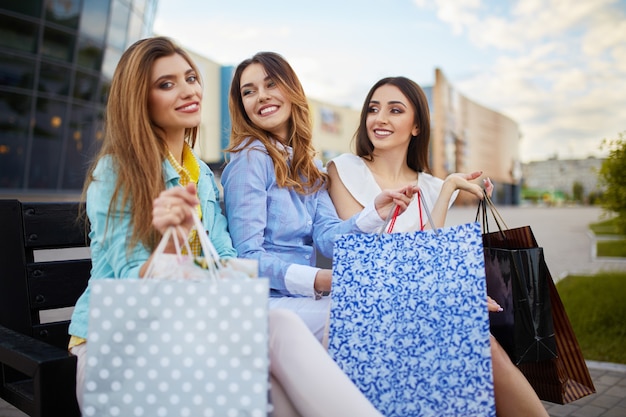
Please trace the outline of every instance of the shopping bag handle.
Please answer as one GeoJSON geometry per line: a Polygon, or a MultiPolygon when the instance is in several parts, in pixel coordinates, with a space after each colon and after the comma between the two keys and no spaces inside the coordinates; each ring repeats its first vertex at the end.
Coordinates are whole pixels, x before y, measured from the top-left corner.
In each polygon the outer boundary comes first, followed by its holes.
{"type": "Polygon", "coordinates": [[[485,197],[486,205],[488,205],[494,219],[498,227],[501,231],[510,229],[499,212],[496,208],[491,198],[487,193],[485,189],[483,192],[485,197]]]}
{"type": "Polygon", "coordinates": [[[205,257],[211,257],[211,258],[218,269],[222,267],[221,266],[220,257],[215,247],[211,242],[208,236],[208,234],[196,211],[192,209],[192,216],[194,223],[195,228],[198,234],[199,240],[205,257]]]}
{"type": "MultiPolygon", "coordinates": [[[[436,234],[439,234],[439,230],[435,226],[429,209],[424,196],[419,188],[417,193],[418,197],[418,206],[420,221],[420,231],[424,231],[424,224],[422,218],[422,205],[423,207],[428,219],[429,224],[436,234]]],[[[390,211],[383,225],[379,231],[379,235],[385,233],[391,233],[395,224],[396,219],[399,215],[400,207],[395,205],[390,211]]]]}
{"type": "Polygon", "coordinates": [[[152,256],[151,261],[144,275],[144,278],[151,278],[154,276],[155,260],[157,257],[163,254],[170,239],[173,239],[175,248],[175,255],[180,258],[183,256],[182,251],[183,247],[190,255],[192,251],[187,238],[188,234],[185,234],[183,230],[180,226],[171,226],[166,229],[159,243],[155,249],[152,256]],[[182,247],[176,235],[183,237],[183,244],[182,247]]]}
{"type": "Polygon", "coordinates": [[[192,255],[192,250],[189,243],[189,235],[194,230],[196,231],[210,275],[214,277],[218,277],[217,270],[222,268],[219,255],[209,238],[205,228],[195,210],[191,210],[193,222],[192,229],[187,233],[184,232],[181,226],[172,226],[167,228],[163,235],[152,256],[152,261],[149,265],[144,275],[144,278],[152,278],[155,266],[154,258],[164,253],[165,249],[169,240],[173,238],[175,247],[175,253],[178,257],[182,257],[182,250],[184,247],[188,254],[192,255]],[[176,235],[183,237],[183,245],[182,247],[176,235]]]}
{"type": "Polygon", "coordinates": [[[439,228],[436,227],[433,220],[428,206],[425,198],[423,194],[419,189],[418,191],[418,203],[420,214],[420,230],[424,230],[422,219],[422,206],[424,207],[424,211],[426,214],[430,225],[432,230],[434,230],[435,234],[439,234],[439,228]]]}
{"type": "Polygon", "coordinates": [[[506,223],[501,215],[496,208],[491,198],[487,193],[486,190],[483,190],[483,194],[484,198],[480,200],[478,205],[477,212],[475,218],[475,222],[478,222],[479,218],[479,214],[483,213],[482,214],[482,226],[483,234],[489,234],[489,222],[488,215],[489,211],[490,211],[498,229],[503,238],[506,238],[504,231],[510,229],[506,223]]]}

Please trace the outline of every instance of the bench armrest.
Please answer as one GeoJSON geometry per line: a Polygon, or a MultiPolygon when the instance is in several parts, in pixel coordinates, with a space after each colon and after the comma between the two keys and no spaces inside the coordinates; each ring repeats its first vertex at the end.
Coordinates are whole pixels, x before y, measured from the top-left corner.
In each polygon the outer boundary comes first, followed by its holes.
{"type": "Polygon", "coordinates": [[[79,417],[80,415],[76,399],[76,357],[67,351],[4,327],[0,325],[0,357],[1,377],[0,396],[19,409],[33,417],[74,416],[79,417]]]}

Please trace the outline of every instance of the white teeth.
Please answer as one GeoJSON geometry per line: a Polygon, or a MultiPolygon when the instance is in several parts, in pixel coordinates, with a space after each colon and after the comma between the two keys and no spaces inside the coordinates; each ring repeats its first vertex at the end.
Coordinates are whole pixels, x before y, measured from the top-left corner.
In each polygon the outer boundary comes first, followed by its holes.
{"type": "Polygon", "coordinates": [[[261,110],[260,114],[263,115],[276,110],[278,108],[275,106],[270,106],[272,107],[268,107],[261,110]]]}
{"type": "Polygon", "coordinates": [[[393,133],[387,130],[374,130],[374,133],[379,136],[388,136],[392,134],[393,133]]]}
{"type": "Polygon", "coordinates": [[[187,106],[181,108],[180,110],[186,111],[189,110],[195,109],[199,106],[195,103],[194,103],[187,106]]]}

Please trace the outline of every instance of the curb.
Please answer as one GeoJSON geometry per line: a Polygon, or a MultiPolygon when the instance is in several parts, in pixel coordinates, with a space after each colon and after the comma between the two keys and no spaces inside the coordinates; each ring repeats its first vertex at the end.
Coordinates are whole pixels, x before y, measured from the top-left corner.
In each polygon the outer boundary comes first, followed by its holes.
{"type": "Polygon", "coordinates": [[[626,373],[626,364],[613,363],[609,362],[603,362],[597,361],[587,360],[585,361],[589,369],[609,371],[626,373]]]}
{"type": "Polygon", "coordinates": [[[601,235],[600,239],[595,233],[588,229],[587,235],[590,240],[590,255],[592,261],[605,261],[619,263],[626,263],[626,257],[620,257],[597,256],[597,243],[601,241],[621,240],[625,238],[622,236],[609,236],[601,235]]]}

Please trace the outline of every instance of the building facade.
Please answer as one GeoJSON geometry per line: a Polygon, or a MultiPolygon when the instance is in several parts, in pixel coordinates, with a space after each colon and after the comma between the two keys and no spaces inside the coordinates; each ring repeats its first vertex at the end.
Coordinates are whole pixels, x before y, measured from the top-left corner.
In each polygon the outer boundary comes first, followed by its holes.
{"type": "Polygon", "coordinates": [[[118,61],[124,50],[138,39],[151,35],[158,0],[3,0],[0,4],[0,192],[4,194],[38,193],[53,194],[80,191],[89,160],[98,148],[103,135],[102,122],[109,84],[118,61]]]}
{"type": "MultiPolygon", "coordinates": [[[[462,95],[449,83],[441,70],[436,68],[434,86],[428,90],[429,101],[431,108],[431,168],[435,176],[442,178],[452,172],[470,172],[481,170],[493,181],[495,186],[493,198],[498,204],[519,204],[522,177],[519,141],[521,134],[517,123],[502,113],[489,109],[462,95]]],[[[462,195],[457,203],[465,203],[462,195]]]]}
{"type": "Polygon", "coordinates": [[[349,107],[334,105],[313,99],[309,99],[309,103],[313,125],[313,143],[316,149],[320,152],[319,156],[324,163],[341,153],[354,152],[354,147],[353,138],[359,123],[360,111],[349,107]]]}
{"type": "Polygon", "coordinates": [[[203,88],[201,124],[194,149],[200,158],[206,162],[219,164],[223,159],[222,150],[227,146],[230,127],[230,120],[228,110],[228,90],[232,76],[233,68],[223,66],[218,63],[192,51],[186,50],[198,68],[201,75],[201,81],[203,88]]]}
{"type": "Polygon", "coordinates": [[[532,197],[535,201],[553,204],[558,204],[564,201],[575,199],[574,192],[575,184],[580,188],[579,192],[583,202],[588,200],[590,196],[602,194],[603,189],[598,182],[598,173],[605,159],[590,157],[585,159],[558,159],[554,158],[542,161],[535,161],[523,164],[523,187],[528,199],[532,197]]]}

